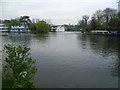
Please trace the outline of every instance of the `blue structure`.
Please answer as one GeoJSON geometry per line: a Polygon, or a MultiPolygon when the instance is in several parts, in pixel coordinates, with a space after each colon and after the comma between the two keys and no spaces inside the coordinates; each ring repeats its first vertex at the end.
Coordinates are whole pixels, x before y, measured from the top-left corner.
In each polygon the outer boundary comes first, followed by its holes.
{"type": "Polygon", "coordinates": [[[109,35],[120,36],[120,32],[116,31],[112,31],[102,30],[93,30],[92,29],[91,34],[102,35],[109,35]]]}
{"type": "Polygon", "coordinates": [[[11,30],[9,31],[14,32],[26,32],[31,31],[27,28],[29,27],[27,25],[26,27],[22,25],[20,26],[11,26],[11,30]]]}
{"type": "Polygon", "coordinates": [[[114,31],[112,31],[108,34],[113,35],[118,35],[116,36],[120,35],[120,32],[114,31]]]}

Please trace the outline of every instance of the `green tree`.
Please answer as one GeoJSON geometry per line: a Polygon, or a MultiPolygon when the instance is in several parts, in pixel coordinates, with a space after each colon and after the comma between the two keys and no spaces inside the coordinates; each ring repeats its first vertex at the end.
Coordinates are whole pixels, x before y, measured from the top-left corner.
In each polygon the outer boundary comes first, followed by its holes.
{"type": "Polygon", "coordinates": [[[5,20],[2,22],[5,23],[8,27],[9,31],[11,28],[11,26],[15,26],[20,25],[20,21],[19,18],[15,18],[17,19],[5,20]]]}
{"type": "Polygon", "coordinates": [[[50,25],[44,21],[40,21],[36,23],[36,31],[42,33],[48,33],[50,30],[50,25]]]}
{"type": "Polygon", "coordinates": [[[90,22],[91,29],[95,29],[104,30],[102,29],[107,30],[111,31],[111,27],[114,27],[111,25],[116,23],[114,22],[118,23],[115,21],[115,15],[116,17],[115,13],[116,15],[116,10],[111,8],[107,8],[103,10],[104,11],[100,10],[96,11],[92,16],[92,18],[90,22]]]}
{"type": "Polygon", "coordinates": [[[20,25],[20,23],[19,19],[11,19],[10,24],[11,26],[15,26],[20,25]]]}
{"type": "Polygon", "coordinates": [[[89,33],[90,29],[89,22],[88,23],[89,17],[88,15],[83,15],[82,20],[79,21],[78,24],[79,27],[82,28],[82,31],[88,33],[89,33]]]}
{"type": "Polygon", "coordinates": [[[86,25],[87,25],[89,17],[88,15],[83,15],[83,17],[82,17],[85,24],[86,25]]]}
{"type": "Polygon", "coordinates": [[[30,23],[29,29],[33,32],[36,30],[36,23],[30,23]]]}
{"type": "Polygon", "coordinates": [[[85,24],[84,20],[79,20],[78,23],[79,28],[84,28],[82,27],[86,25],[85,24]]]}
{"type": "Polygon", "coordinates": [[[104,15],[102,14],[104,14],[102,10],[97,10],[92,16],[92,18],[96,19],[98,23],[103,24],[105,21],[103,18],[104,15]]]}
{"type": "Polygon", "coordinates": [[[119,24],[118,26],[119,22],[119,17],[118,19],[117,15],[114,15],[110,20],[108,24],[109,28],[111,31],[115,31],[118,30],[119,24]]]}
{"type": "Polygon", "coordinates": [[[90,26],[91,30],[104,30],[106,26],[105,23],[101,23],[98,21],[99,20],[93,17],[92,18],[90,22],[90,26]]]}
{"type": "Polygon", "coordinates": [[[91,30],[96,30],[99,26],[99,24],[97,20],[93,17],[92,16],[92,20],[90,22],[90,26],[91,30]]]}
{"type": "Polygon", "coordinates": [[[30,48],[28,48],[25,46],[21,46],[15,47],[9,44],[7,45],[5,45],[4,50],[6,53],[6,58],[4,60],[6,64],[5,63],[3,70],[4,68],[4,74],[5,72],[3,79],[3,88],[34,88],[34,84],[30,81],[33,77],[33,76],[36,71],[37,70],[35,66],[32,65],[36,62],[33,60],[32,59],[29,55],[31,54],[29,52],[30,48]],[[6,73],[6,72],[10,71],[12,72],[10,73],[6,73]]]}
{"type": "Polygon", "coordinates": [[[116,14],[116,10],[111,8],[107,8],[103,10],[105,22],[106,24],[106,28],[104,28],[108,30],[109,28],[108,23],[109,25],[109,22],[114,14],[116,14]]]}
{"type": "Polygon", "coordinates": [[[105,24],[106,21],[104,16],[104,12],[102,10],[98,10],[92,15],[91,24],[91,29],[97,29],[101,30],[106,29],[106,22],[105,24]]]}

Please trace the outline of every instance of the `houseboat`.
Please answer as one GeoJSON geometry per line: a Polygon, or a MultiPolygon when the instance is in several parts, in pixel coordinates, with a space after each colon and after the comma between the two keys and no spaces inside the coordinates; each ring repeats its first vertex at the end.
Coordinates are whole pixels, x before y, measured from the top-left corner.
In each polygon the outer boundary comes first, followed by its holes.
{"type": "Polygon", "coordinates": [[[116,31],[112,31],[102,30],[93,30],[92,29],[91,34],[98,35],[109,35],[120,36],[120,32],[116,31]]]}
{"type": "Polygon", "coordinates": [[[92,30],[91,33],[94,34],[103,34],[104,35],[109,34],[109,31],[105,30],[92,30]]]}
{"type": "Polygon", "coordinates": [[[116,31],[110,31],[109,35],[111,35],[120,36],[120,32],[116,31]]]}

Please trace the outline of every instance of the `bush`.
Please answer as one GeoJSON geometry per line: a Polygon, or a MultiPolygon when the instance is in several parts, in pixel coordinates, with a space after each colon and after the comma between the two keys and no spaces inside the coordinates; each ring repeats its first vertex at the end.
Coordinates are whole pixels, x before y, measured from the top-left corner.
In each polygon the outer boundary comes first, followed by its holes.
{"type": "Polygon", "coordinates": [[[3,85],[2,83],[3,88],[35,88],[35,84],[34,86],[33,82],[30,81],[32,78],[37,69],[36,68],[36,67],[32,65],[35,63],[35,60],[31,60],[33,59],[28,55],[30,55],[29,50],[31,49],[25,46],[21,46],[15,47],[9,44],[7,45],[5,45],[4,50],[6,53],[6,58],[4,59],[5,63],[4,67],[3,67],[5,75],[3,78],[3,85]],[[5,73],[5,72],[9,72],[10,73],[5,73]]]}
{"type": "Polygon", "coordinates": [[[35,24],[36,28],[36,31],[42,33],[48,33],[50,30],[50,25],[48,24],[44,21],[40,21],[35,24]]]}

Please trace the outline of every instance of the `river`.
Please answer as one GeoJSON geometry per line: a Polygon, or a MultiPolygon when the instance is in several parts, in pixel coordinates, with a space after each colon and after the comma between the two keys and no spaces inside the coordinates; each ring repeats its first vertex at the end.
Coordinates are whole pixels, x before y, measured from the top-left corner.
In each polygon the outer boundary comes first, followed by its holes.
{"type": "Polygon", "coordinates": [[[35,78],[34,83],[35,81],[37,87],[40,88],[118,88],[118,76],[117,65],[120,64],[120,37],[114,36],[98,36],[82,35],[81,33],[77,32],[50,32],[49,34],[45,35],[36,35],[28,33],[11,33],[10,32],[8,36],[2,36],[2,41],[3,45],[6,44],[11,43],[15,45],[23,44],[26,45],[31,48],[30,53],[31,53],[31,57],[36,60],[37,71],[35,75],[35,78]]]}

